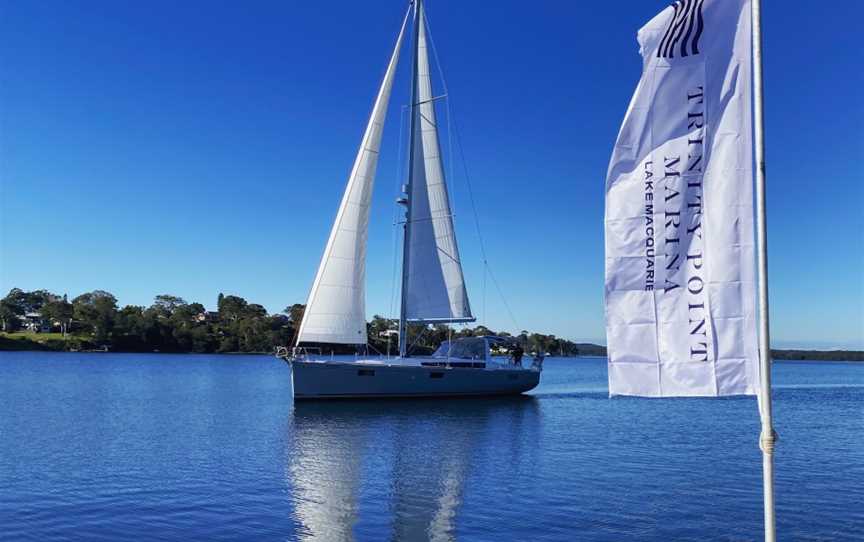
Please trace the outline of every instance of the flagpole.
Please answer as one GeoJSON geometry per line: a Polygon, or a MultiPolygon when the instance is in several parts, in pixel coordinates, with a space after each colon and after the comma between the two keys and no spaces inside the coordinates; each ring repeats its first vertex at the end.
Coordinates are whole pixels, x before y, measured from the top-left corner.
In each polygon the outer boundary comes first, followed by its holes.
{"type": "Polygon", "coordinates": [[[775,542],[776,538],[774,495],[774,450],[776,434],[773,428],[771,389],[771,354],[770,350],[767,255],[765,175],[762,58],[761,17],[760,0],[751,0],[754,103],[754,127],[756,174],[756,226],[757,238],[760,342],[760,388],[758,396],[762,428],[759,442],[763,455],[764,528],[766,542],[775,542]]]}

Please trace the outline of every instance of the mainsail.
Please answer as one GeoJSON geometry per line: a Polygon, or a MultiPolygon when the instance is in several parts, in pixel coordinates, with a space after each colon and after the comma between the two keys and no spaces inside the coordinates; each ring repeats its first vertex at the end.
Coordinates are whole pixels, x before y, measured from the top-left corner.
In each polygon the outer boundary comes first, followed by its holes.
{"type": "Polygon", "coordinates": [[[412,321],[473,321],[464,281],[441,159],[431,83],[427,46],[425,16],[421,2],[416,22],[419,26],[417,34],[414,95],[411,174],[408,191],[409,205],[404,261],[406,275],[403,284],[403,318],[412,321]]]}
{"type": "Polygon", "coordinates": [[[382,133],[402,40],[408,17],[406,13],[393,53],[378,94],[352,170],[308,299],[297,342],[311,342],[353,344],[365,344],[367,340],[365,306],[365,268],[369,213],[382,133]]]}

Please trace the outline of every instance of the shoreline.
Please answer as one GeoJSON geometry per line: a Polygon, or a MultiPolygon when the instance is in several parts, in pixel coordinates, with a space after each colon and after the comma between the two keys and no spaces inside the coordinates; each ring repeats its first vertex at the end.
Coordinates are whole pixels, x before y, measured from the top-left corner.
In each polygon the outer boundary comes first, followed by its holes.
{"type": "MultiPolygon", "coordinates": [[[[163,351],[92,349],[82,350],[70,350],[65,348],[65,344],[56,344],[62,341],[51,341],[52,345],[26,339],[5,339],[0,335],[0,352],[25,352],[29,351],[80,354],[100,354],[105,353],[116,354],[201,355],[220,355],[231,356],[246,355],[275,356],[275,352],[261,351],[229,351],[225,352],[163,351]]],[[[846,350],[779,350],[772,350],[772,361],[821,363],[827,362],[864,363],[864,351],[846,350]]],[[[606,355],[596,354],[563,356],[555,355],[546,356],[547,359],[605,359],[606,355]]],[[[599,345],[594,345],[598,348],[604,348],[599,345]]]]}

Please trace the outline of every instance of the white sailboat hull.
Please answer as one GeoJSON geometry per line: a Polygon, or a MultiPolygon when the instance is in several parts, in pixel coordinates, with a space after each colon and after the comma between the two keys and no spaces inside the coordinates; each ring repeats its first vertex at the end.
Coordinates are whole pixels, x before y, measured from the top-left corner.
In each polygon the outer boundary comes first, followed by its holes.
{"type": "Polygon", "coordinates": [[[541,372],[538,368],[505,367],[485,368],[464,367],[424,366],[419,363],[412,364],[362,361],[320,361],[294,360],[291,364],[295,400],[345,398],[432,397],[511,395],[527,392],[538,385],[541,372]]]}

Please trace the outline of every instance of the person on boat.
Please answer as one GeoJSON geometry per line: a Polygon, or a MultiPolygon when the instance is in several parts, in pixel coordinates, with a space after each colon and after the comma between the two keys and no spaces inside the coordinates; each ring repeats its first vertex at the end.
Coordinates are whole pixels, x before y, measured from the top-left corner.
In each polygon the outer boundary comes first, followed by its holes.
{"type": "Polygon", "coordinates": [[[544,361],[545,356],[542,352],[538,352],[533,355],[533,362],[532,366],[537,367],[542,367],[543,359],[544,361]]]}
{"type": "Polygon", "coordinates": [[[522,362],[522,358],[524,354],[524,351],[521,346],[517,343],[512,351],[512,357],[514,365],[518,365],[521,366],[522,362]]]}

